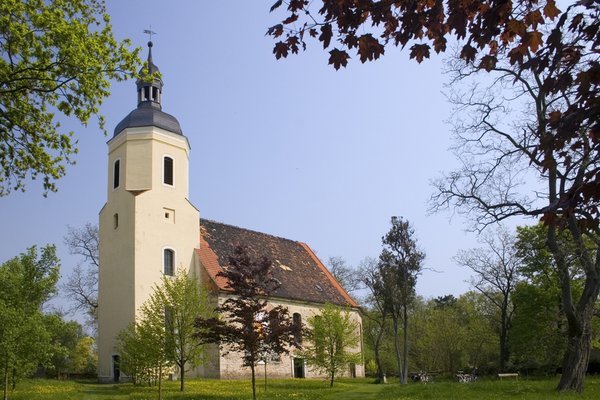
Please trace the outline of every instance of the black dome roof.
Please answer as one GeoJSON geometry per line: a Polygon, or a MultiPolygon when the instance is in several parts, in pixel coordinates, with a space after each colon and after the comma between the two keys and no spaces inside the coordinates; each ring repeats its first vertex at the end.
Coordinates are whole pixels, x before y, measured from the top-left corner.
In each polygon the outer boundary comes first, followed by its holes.
{"type": "Polygon", "coordinates": [[[118,135],[124,129],[133,127],[154,126],[158,127],[177,134],[183,135],[180,125],[175,117],[162,111],[148,102],[144,102],[126,116],[116,127],[114,131],[114,136],[118,135]]]}

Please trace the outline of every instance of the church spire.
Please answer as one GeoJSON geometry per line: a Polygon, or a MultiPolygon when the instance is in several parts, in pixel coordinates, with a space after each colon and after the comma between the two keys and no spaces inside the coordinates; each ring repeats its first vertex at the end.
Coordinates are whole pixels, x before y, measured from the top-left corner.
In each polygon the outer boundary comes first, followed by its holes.
{"type": "Polygon", "coordinates": [[[153,45],[152,41],[148,41],[148,55],[146,64],[139,72],[140,77],[137,81],[138,103],[138,108],[143,107],[152,107],[160,110],[162,108],[161,103],[163,82],[160,76],[159,68],[153,63],[152,56],[152,49],[153,45]]]}

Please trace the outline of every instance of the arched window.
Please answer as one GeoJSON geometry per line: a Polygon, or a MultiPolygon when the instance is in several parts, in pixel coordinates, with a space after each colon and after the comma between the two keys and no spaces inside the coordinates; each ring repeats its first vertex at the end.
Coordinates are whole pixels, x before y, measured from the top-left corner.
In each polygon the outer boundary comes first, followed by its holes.
{"type": "Polygon", "coordinates": [[[114,161],[113,172],[113,189],[119,188],[120,184],[120,159],[118,159],[114,161]]]}
{"type": "Polygon", "coordinates": [[[294,334],[294,342],[299,345],[303,344],[302,343],[302,336],[301,332],[302,326],[302,319],[300,314],[298,313],[294,313],[293,316],[293,324],[295,329],[294,334]]]}
{"type": "Polygon", "coordinates": [[[172,186],[173,184],[173,166],[174,162],[172,158],[168,156],[164,156],[163,159],[163,182],[164,184],[172,186]]]}
{"type": "Polygon", "coordinates": [[[174,251],[171,249],[164,249],[163,253],[164,257],[163,264],[164,269],[163,270],[165,275],[169,276],[173,276],[174,275],[175,255],[174,251]]]}

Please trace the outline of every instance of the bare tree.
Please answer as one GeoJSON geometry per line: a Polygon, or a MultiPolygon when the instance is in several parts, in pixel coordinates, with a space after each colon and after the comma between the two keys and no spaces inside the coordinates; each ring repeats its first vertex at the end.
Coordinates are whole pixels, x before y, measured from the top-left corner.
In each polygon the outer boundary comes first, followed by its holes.
{"type": "Polygon", "coordinates": [[[350,293],[361,289],[361,281],[359,273],[357,270],[347,265],[345,260],[341,257],[329,257],[327,265],[331,273],[345,290],[350,293]]]}
{"type": "Polygon", "coordinates": [[[460,251],[454,259],[461,266],[470,268],[474,274],[471,281],[474,288],[483,294],[488,301],[499,311],[499,362],[500,371],[504,370],[509,357],[508,338],[514,309],[511,297],[519,278],[518,268],[519,260],[515,246],[515,237],[507,231],[505,227],[500,226],[493,232],[486,231],[480,238],[483,247],[460,251]]]}
{"type": "MultiPolygon", "coordinates": [[[[448,95],[457,108],[453,122],[456,141],[454,151],[461,164],[458,169],[445,175],[435,182],[436,192],[432,198],[432,210],[452,208],[471,217],[476,230],[514,216],[540,218],[547,227],[546,243],[553,256],[560,282],[562,305],[568,325],[568,344],[563,363],[563,373],[557,389],[582,391],[591,348],[591,322],[600,289],[600,253],[587,247],[586,239],[600,246],[600,192],[598,182],[600,166],[600,145],[598,124],[600,111],[599,78],[588,79],[588,68],[598,69],[599,61],[597,28],[600,15],[600,4],[580,2],[569,6],[556,22],[544,27],[542,47],[516,49],[492,63],[473,63],[454,58],[449,64],[452,92],[448,95]],[[585,278],[577,283],[583,290],[576,290],[567,255],[557,239],[563,230],[568,230],[573,238],[579,263],[585,278]],[[526,69],[517,67],[519,57],[526,69]],[[491,72],[482,79],[480,71],[491,72]]],[[[523,8],[524,15],[535,10],[523,8]]]]}
{"type": "Polygon", "coordinates": [[[66,282],[60,286],[66,296],[72,303],[72,312],[84,312],[88,318],[88,322],[95,328],[97,320],[98,294],[98,271],[99,267],[98,246],[98,225],[87,223],[84,227],[80,228],[68,227],[68,232],[64,238],[64,242],[68,247],[70,254],[80,256],[81,260],[68,277],[66,282]]]}

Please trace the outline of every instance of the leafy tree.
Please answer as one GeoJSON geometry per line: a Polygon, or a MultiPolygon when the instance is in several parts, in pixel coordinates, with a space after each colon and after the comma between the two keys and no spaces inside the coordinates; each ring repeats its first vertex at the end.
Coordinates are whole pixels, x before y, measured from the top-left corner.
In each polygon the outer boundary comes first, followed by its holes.
{"type": "Polygon", "coordinates": [[[458,264],[471,269],[474,274],[471,281],[472,286],[484,295],[487,300],[499,310],[499,367],[503,372],[509,357],[509,336],[514,310],[512,295],[519,280],[518,266],[520,261],[514,243],[516,238],[503,227],[499,227],[492,233],[486,231],[480,238],[483,247],[460,251],[454,259],[458,264]]]}
{"type": "Polygon", "coordinates": [[[538,372],[549,374],[554,374],[560,364],[565,351],[565,339],[564,341],[566,323],[561,312],[560,301],[560,295],[557,284],[552,288],[540,286],[527,282],[521,282],[516,286],[513,298],[516,309],[512,324],[510,342],[509,340],[513,362],[521,371],[538,372]]]}
{"type": "Polygon", "coordinates": [[[237,246],[233,256],[229,258],[229,265],[216,275],[227,279],[226,288],[232,291],[233,296],[229,297],[215,309],[215,313],[223,318],[212,317],[212,318],[199,317],[196,322],[196,337],[202,343],[219,343],[222,351],[226,354],[230,352],[240,352],[243,365],[251,368],[253,399],[256,399],[256,388],[255,369],[257,362],[263,359],[265,353],[278,354],[287,354],[292,346],[298,346],[294,338],[300,334],[301,327],[294,323],[286,307],[278,306],[267,309],[270,295],[280,286],[280,282],[272,276],[272,261],[265,257],[255,258],[250,255],[246,247],[237,246]]]}
{"type": "Polygon", "coordinates": [[[330,303],[326,303],[318,314],[307,319],[308,327],[306,333],[310,343],[303,351],[303,355],[310,365],[326,373],[330,379],[330,387],[333,387],[335,377],[341,371],[347,369],[350,363],[358,363],[361,359],[361,353],[355,350],[359,343],[359,326],[352,320],[350,312],[330,303]]]}
{"type": "MultiPolygon", "coordinates": [[[[510,345],[517,352],[514,362],[526,369],[543,372],[551,372],[556,370],[566,349],[564,339],[567,323],[562,309],[559,279],[553,256],[546,245],[547,229],[542,223],[536,225],[517,228],[517,240],[515,245],[522,263],[519,269],[525,280],[517,288],[514,298],[517,309],[513,329],[515,336],[510,345]]],[[[562,231],[557,238],[564,252],[572,282],[572,289],[577,297],[583,289],[584,275],[577,257],[577,247],[568,231],[562,231]]],[[[587,246],[592,252],[595,244],[591,241],[587,241],[587,246]]]]}
{"type": "Polygon", "coordinates": [[[132,377],[134,383],[146,382],[150,384],[156,382],[158,386],[158,399],[162,399],[162,386],[163,374],[174,365],[173,358],[173,344],[169,339],[169,325],[164,302],[155,291],[151,296],[140,308],[139,316],[135,322],[119,333],[117,340],[117,351],[121,358],[121,370],[132,377]]]}
{"type": "Polygon", "coordinates": [[[454,373],[465,365],[465,343],[468,339],[466,325],[461,311],[456,302],[439,303],[434,299],[415,306],[412,313],[413,325],[411,336],[411,349],[410,353],[411,361],[419,370],[430,371],[441,371],[449,373],[454,373]]]}
{"type": "MultiPolygon", "coordinates": [[[[600,233],[600,194],[597,170],[600,154],[599,54],[600,4],[596,1],[578,1],[558,9],[555,0],[524,0],[510,1],[482,0],[435,2],[424,0],[408,2],[365,0],[347,0],[314,2],[300,0],[286,2],[288,14],[284,20],[270,28],[267,33],[277,39],[274,50],[277,59],[299,51],[311,37],[320,41],[326,50],[336,42],[328,60],[336,69],[347,64],[350,50],[356,51],[362,62],[375,60],[384,54],[386,46],[410,47],[410,56],[419,62],[430,56],[431,49],[438,53],[446,51],[448,38],[458,39],[458,56],[450,68],[453,72],[453,86],[478,76],[479,72],[493,73],[487,88],[471,86],[471,90],[453,97],[459,119],[468,116],[465,121],[457,121],[455,131],[458,141],[455,149],[462,165],[458,170],[448,174],[436,183],[438,193],[433,198],[434,209],[453,207],[471,216],[479,228],[513,216],[541,217],[548,228],[546,241],[560,279],[562,303],[568,326],[568,349],[563,362],[563,373],[557,389],[582,391],[591,342],[590,334],[594,305],[600,291],[600,259],[585,248],[586,237],[598,244],[600,233]],[[568,230],[572,235],[584,277],[582,293],[575,297],[565,253],[556,240],[562,230],[568,230]],[[542,187],[529,184],[538,178],[542,187]]],[[[284,2],[277,0],[270,10],[279,9],[284,2]]]]}
{"type": "Polygon", "coordinates": [[[9,385],[14,389],[18,379],[29,374],[35,370],[39,364],[48,361],[51,353],[51,338],[45,326],[42,311],[42,305],[56,292],[56,283],[59,277],[59,262],[55,254],[55,247],[50,245],[43,248],[40,255],[35,247],[31,247],[24,253],[0,265],[0,372],[1,380],[0,385],[3,389],[3,398],[7,400],[9,385]]]}
{"type": "Polygon", "coordinates": [[[69,299],[73,305],[72,312],[82,311],[87,315],[89,323],[95,328],[97,324],[98,288],[99,255],[98,250],[99,238],[98,225],[87,223],[84,227],[80,228],[68,227],[67,235],[64,238],[64,242],[68,247],[70,254],[80,256],[83,261],[75,267],[72,273],[68,276],[67,280],[61,287],[65,297],[69,299]]]}
{"type": "Polygon", "coordinates": [[[43,316],[44,326],[50,337],[51,344],[50,359],[48,363],[45,367],[46,376],[53,377],[59,377],[71,371],[71,353],[75,348],[80,337],[83,336],[81,325],[75,321],[65,321],[62,315],[54,313],[52,314],[47,314],[43,316]]]}
{"type": "Polygon", "coordinates": [[[167,322],[166,338],[171,352],[170,357],[179,370],[180,391],[184,391],[185,372],[201,363],[203,351],[203,347],[200,342],[194,339],[195,329],[194,324],[197,317],[205,316],[209,313],[206,296],[201,292],[196,279],[184,270],[180,270],[175,277],[164,276],[160,286],[156,287],[151,297],[156,297],[157,302],[162,305],[162,309],[157,307],[154,310],[159,312],[158,318],[163,317],[167,322]]]}
{"type": "Polygon", "coordinates": [[[385,307],[390,315],[393,325],[396,356],[401,383],[407,383],[408,377],[409,331],[409,309],[415,298],[415,291],[417,276],[421,273],[423,260],[425,256],[418,248],[413,229],[407,220],[394,216],[391,220],[391,228],[382,238],[383,248],[380,258],[378,274],[383,285],[381,290],[385,307]],[[403,337],[403,352],[401,357],[399,339],[400,323],[402,323],[403,337]]]}
{"type": "Polygon", "coordinates": [[[131,52],[127,49],[129,41],[117,42],[113,35],[109,17],[101,0],[48,1],[36,0],[3,0],[0,4],[0,165],[0,196],[8,195],[12,190],[25,190],[26,177],[42,176],[45,193],[57,190],[55,181],[65,175],[67,165],[74,163],[73,156],[78,152],[72,132],[64,131],[55,115],[59,113],[69,117],[74,117],[84,125],[88,123],[91,116],[97,116],[100,128],[104,130],[104,119],[99,113],[99,107],[105,97],[109,96],[110,80],[123,80],[133,75],[139,64],[138,50],[131,52]]]}
{"type": "Polygon", "coordinates": [[[70,357],[70,367],[72,372],[79,374],[83,374],[88,376],[92,376],[96,375],[97,355],[95,348],[95,339],[89,336],[85,336],[78,339],[74,349],[72,349],[70,357]]]}
{"type": "Polygon", "coordinates": [[[117,337],[116,351],[120,356],[120,362],[119,364],[120,370],[130,378],[134,385],[139,385],[143,383],[152,384],[154,376],[154,365],[150,363],[150,358],[147,352],[150,343],[147,343],[147,338],[141,336],[136,324],[131,323],[126,329],[120,331],[117,337]]]}

